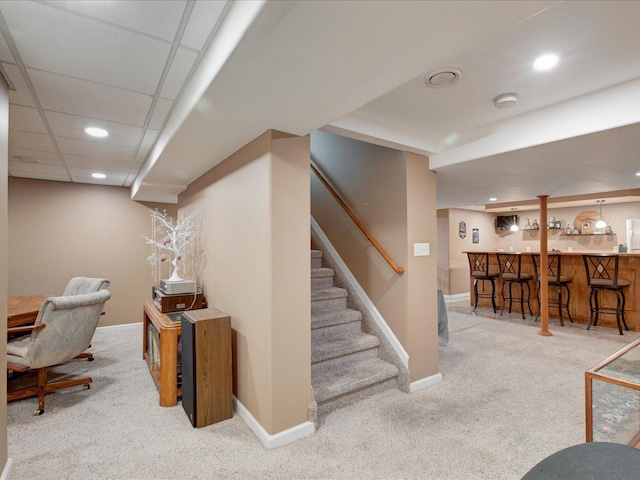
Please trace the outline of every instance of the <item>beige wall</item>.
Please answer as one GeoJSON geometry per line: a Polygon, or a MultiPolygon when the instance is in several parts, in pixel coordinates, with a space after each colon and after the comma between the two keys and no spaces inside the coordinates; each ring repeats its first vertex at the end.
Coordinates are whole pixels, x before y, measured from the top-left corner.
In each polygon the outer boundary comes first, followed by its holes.
{"type": "MultiPolygon", "coordinates": [[[[8,265],[8,204],[7,200],[8,194],[7,189],[8,167],[8,90],[5,81],[0,79],[0,328],[5,332],[7,327],[6,320],[8,265]]],[[[0,383],[0,471],[4,470],[7,460],[7,440],[6,377],[3,373],[0,383]]],[[[6,355],[1,355],[2,363],[0,367],[2,372],[6,372],[6,355]]],[[[2,335],[2,351],[6,353],[6,336],[2,335]]]]}
{"type": "Polygon", "coordinates": [[[429,171],[427,158],[377,146],[318,131],[311,134],[312,158],[356,215],[397,264],[407,271],[401,275],[396,274],[317,179],[315,175],[311,176],[311,204],[312,214],[410,356],[410,373],[412,382],[438,372],[437,345],[437,261],[436,250],[437,236],[435,206],[435,176],[429,171]],[[431,257],[413,258],[413,243],[431,243],[431,257]]]}
{"type": "Polygon", "coordinates": [[[204,245],[205,257],[201,282],[210,305],[231,314],[234,334],[234,394],[268,433],[274,434],[308,421],[308,409],[311,399],[309,213],[309,139],[267,131],[198,179],[179,197],[179,212],[186,213],[197,207],[203,211],[204,245]]]}
{"type": "MultiPolygon", "coordinates": [[[[9,295],[50,294],[61,295],[70,277],[78,276],[103,277],[110,279],[112,296],[105,309],[106,313],[100,321],[100,326],[140,322],[143,303],[150,298],[153,281],[150,266],[145,262],[150,250],[143,237],[152,235],[148,206],[132,201],[129,188],[14,178],[9,178],[9,295]]],[[[175,212],[175,206],[160,205],[159,207],[175,212]]]]}
{"type": "Polygon", "coordinates": [[[467,256],[463,251],[482,250],[495,250],[498,239],[493,221],[493,216],[479,211],[460,209],[449,209],[449,294],[453,295],[469,291],[469,268],[467,256]],[[459,225],[462,220],[466,225],[466,235],[463,240],[459,235],[459,225]],[[479,236],[479,244],[472,244],[472,233],[474,228],[478,228],[479,236]]]}
{"type": "Polygon", "coordinates": [[[437,251],[438,269],[438,289],[442,290],[445,295],[449,295],[449,213],[449,209],[441,209],[437,211],[437,229],[438,247],[437,251]]]}
{"type": "MultiPolygon", "coordinates": [[[[640,218],[640,202],[630,202],[632,203],[604,204],[602,208],[603,217],[611,226],[616,235],[578,236],[565,236],[558,230],[548,230],[548,248],[564,251],[570,246],[577,252],[586,251],[612,251],[613,247],[627,242],[626,231],[626,218],[640,218]]],[[[530,210],[526,211],[518,211],[520,232],[500,232],[497,236],[496,247],[506,250],[513,246],[515,251],[525,251],[527,246],[533,251],[539,251],[539,232],[522,230],[528,217],[532,222],[534,218],[540,222],[539,210],[530,210]]],[[[593,205],[567,208],[549,208],[548,217],[560,218],[564,227],[568,221],[571,225],[578,214],[585,211],[599,211],[594,199],[593,205]]],[[[498,214],[491,214],[492,220],[498,214]]]]}
{"type": "Polygon", "coordinates": [[[414,257],[411,253],[407,257],[407,268],[405,274],[408,278],[408,323],[409,339],[407,351],[409,355],[409,366],[412,380],[418,380],[438,373],[439,369],[438,359],[437,286],[438,248],[436,222],[436,180],[435,173],[429,170],[429,161],[427,157],[406,152],[407,206],[407,251],[412,252],[414,243],[429,243],[431,255],[424,257],[414,257]]]}

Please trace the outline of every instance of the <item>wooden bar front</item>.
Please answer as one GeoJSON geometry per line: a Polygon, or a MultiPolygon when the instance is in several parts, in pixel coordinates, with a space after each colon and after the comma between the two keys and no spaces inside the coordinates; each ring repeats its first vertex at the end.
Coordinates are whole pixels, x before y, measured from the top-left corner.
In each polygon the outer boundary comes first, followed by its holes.
{"type": "MultiPolygon", "coordinates": [[[[588,324],[590,315],[589,297],[591,290],[587,283],[586,274],[581,252],[553,252],[562,254],[562,275],[574,278],[569,286],[571,296],[570,300],[569,311],[574,322],[588,324]]],[[[625,291],[626,302],[625,309],[625,319],[630,331],[640,331],[640,311],[638,311],[638,301],[640,293],[640,287],[638,283],[640,268],[640,254],[632,253],[620,253],[619,278],[630,281],[630,286],[625,291]]],[[[534,274],[532,254],[537,252],[521,252],[523,268],[523,273],[534,274]]],[[[617,328],[615,315],[606,315],[600,314],[598,325],[608,327],[617,328]]],[[[537,283],[535,279],[530,282],[531,292],[531,304],[534,314],[537,313],[537,283]]],[[[497,306],[501,311],[503,299],[501,295],[502,283],[498,278],[496,284],[496,300],[497,306]]],[[[499,272],[496,252],[491,251],[489,256],[492,272],[499,272]]],[[[614,293],[607,292],[604,302],[606,306],[615,307],[616,301],[614,293]]],[[[478,282],[478,293],[487,293],[491,290],[489,282],[478,282]]],[[[479,297],[478,302],[478,307],[491,309],[491,299],[479,297]]],[[[549,319],[558,319],[557,309],[549,307],[549,319]]],[[[474,305],[473,284],[473,279],[470,277],[470,304],[474,305]]],[[[550,298],[556,299],[555,287],[549,287],[549,294],[550,298]]],[[[512,312],[520,313],[520,307],[519,302],[514,302],[512,312]]],[[[586,254],[605,252],[584,252],[586,254]]]]}

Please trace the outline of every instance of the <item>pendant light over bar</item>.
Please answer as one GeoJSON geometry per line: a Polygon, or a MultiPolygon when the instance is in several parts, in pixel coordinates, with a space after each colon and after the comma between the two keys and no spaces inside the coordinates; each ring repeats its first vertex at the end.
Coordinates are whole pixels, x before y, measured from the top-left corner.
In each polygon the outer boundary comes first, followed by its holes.
{"type": "Polygon", "coordinates": [[[603,218],[602,213],[602,203],[606,202],[604,201],[606,200],[597,200],[597,204],[598,203],[600,208],[599,209],[600,219],[596,222],[595,227],[599,229],[606,228],[606,223],[603,218]]]}

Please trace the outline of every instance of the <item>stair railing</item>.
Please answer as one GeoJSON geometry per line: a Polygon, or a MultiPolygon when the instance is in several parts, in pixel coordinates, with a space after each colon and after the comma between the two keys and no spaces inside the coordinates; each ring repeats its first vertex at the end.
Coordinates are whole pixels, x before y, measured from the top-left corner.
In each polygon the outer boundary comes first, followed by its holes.
{"type": "Polygon", "coordinates": [[[374,247],[397,274],[402,274],[406,270],[396,264],[393,260],[366,228],[345,203],[320,172],[312,163],[310,167],[320,181],[331,194],[343,209],[374,247]]]}

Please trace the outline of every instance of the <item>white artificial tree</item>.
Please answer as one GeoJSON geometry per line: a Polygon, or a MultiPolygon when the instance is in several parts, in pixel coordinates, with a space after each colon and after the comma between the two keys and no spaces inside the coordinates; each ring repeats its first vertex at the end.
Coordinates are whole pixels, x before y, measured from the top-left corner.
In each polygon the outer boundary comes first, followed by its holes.
{"type": "Polygon", "coordinates": [[[195,253],[187,251],[194,243],[197,233],[197,224],[199,209],[194,210],[186,216],[179,217],[174,225],[173,218],[169,216],[166,210],[161,212],[156,209],[150,211],[152,222],[152,238],[145,237],[146,243],[152,246],[152,254],[146,259],[153,267],[154,280],[157,282],[161,265],[170,261],[173,269],[169,282],[178,282],[184,280],[180,275],[180,268],[178,262],[182,260],[187,253],[195,253]]]}

